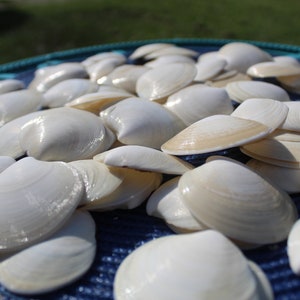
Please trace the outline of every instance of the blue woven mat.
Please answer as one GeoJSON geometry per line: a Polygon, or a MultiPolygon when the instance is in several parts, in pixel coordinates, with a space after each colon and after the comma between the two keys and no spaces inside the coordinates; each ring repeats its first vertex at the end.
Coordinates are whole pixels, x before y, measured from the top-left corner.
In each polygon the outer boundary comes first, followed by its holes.
{"type": "MultiPolygon", "coordinates": [[[[98,246],[96,258],[90,270],[79,280],[55,292],[36,297],[26,297],[13,294],[9,292],[0,285],[0,300],[5,299],[19,300],[30,299],[59,299],[64,300],[113,299],[113,282],[116,271],[121,262],[131,251],[149,240],[174,233],[159,219],[147,216],[145,210],[145,203],[139,207],[131,211],[119,210],[92,214],[95,220],[97,228],[96,238],[98,246]]],[[[79,61],[98,52],[111,51],[120,51],[128,55],[136,48],[146,43],[159,42],[168,42],[194,49],[201,53],[217,49],[232,40],[188,39],[166,39],[162,40],[153,40],[101,45],[53,53],[5,64],[0,66],[0,79],[11,78],[21,79],[27,84],[31,80],[34,70],[40,66],[65,61],[79,61]]],[[[263,269],[270,281],[276,299],[284,300],[291,299],[300,299],[300,277],[295,276],[289,267],[285,241],[281,243],[243,252],[246,256],[257,263],[263,269]]],[[[296,46],[250,41],[243,42],[249,42],[258,46],[273,55],[290,55],[300,59],[300,47],[296,46]]],[[[222,154],[244,161],[247,158],[236,149],[232,149],[222,154]]],[[[197,165],[203,163],[203,157],[190,156],[185,158],[197,165]]],[[[300,195],[291,195],[297,207],[300,213],[300,195]]]]}

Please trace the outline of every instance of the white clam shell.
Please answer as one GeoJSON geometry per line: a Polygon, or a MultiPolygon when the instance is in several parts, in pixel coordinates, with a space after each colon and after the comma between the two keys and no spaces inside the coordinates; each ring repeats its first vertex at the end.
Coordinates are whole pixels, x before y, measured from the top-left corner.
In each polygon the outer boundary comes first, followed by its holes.
{"type": "Polygon", "coordinates": [[[196,300],[201,299],[221,299],[228,300],[237,299],[244,300],[249,299],[273,299],[273,294],[270,285],[264,274],[262,281],[254,272],[264,273],[259,267],[252,269],[242,253],[231,242],[218,232],[210,230],[201,232],[163,237],[149,242],[134,250],[121,264],[117,272],[114,283],[114,296],[115,300],[128,299],[171,299],[175,300],[180,299],[196,300]],[[260,288],[260,282],[264,282],[262,292],[260,288]]]}
{"type": "Polygon", "coordinates": [[[83,185],[77,171],[69,166],[62,162],[43,162],[29,157],[18,161],[9,167],[0,174],[0,244],[0,251],[10,251],[15,250],[47,237],[63,225],[72,214],[81,199],[83,189],[83,185]],[[55,186],[55,189],[49,187],[55,186]]]}
{"type": "Polygon", "coordinates": [[[30,83],[28,87],[31,89],[37,90],[39,92],[44,92],[54,85],[61,81],[72,78],[87,78],[88,74],[85,68],[81,63],[73,62],[67,62],[65,63],[61,63],[57,65],[52,66],[48,66],[37,70],[33,79],[30,83]]]}
{"type": "Polygon", "coordinates": [[[154,51],[162,49],[166,47],[173,47],[173,44],[167,43],[152,43],[144,45],[138,47],[133,51],[129,57],[131,60],[135,60],[141,58],[142,58],[154,51]]]}
{"type": "Polygon", "coordinates": [[[0,95],[0,126],[2,126],[6,123],[14,119],[27,114],[38,110],[41,108],[43,96],[41,94],[31,90],[23,89],[22,90],[14,91],[0,95]]]}
{"type": "Polygon", "coordinates": [[[292,131],[281,129],[277,129],[272,133],[271,133],[269,137],[275,139],[282,141],[299,142],[300,142],[300,132],[292,131]]]}
{"type": "Polygon", "coordinates": [[[287,130],[296,131],[300,132],[300,101],[289,101],[284,103],[289,109],[289,111],[287,117],[285,121],[280,128],[283,129],[287,130]]]}
{"type": "Polygon", "coordinates": [[[178,189],[178,182],[180,178],[179,176],[166,182],[160,186],[157,190],[152,193],[147,202],[146,210],[148,215],[157,217],[163,219],[172,230],[178,233],[182,233],[198,231],[203,230],[208,228],[197,221],[193,216],[185,205],[182,199],[178,189]]]}
{"type": "Polygon", "coordinates": [[[255,121],[238,118],[227,115],[214,115],[196,122],[180,132],[172,138],[165,142],[161,147],[162,151],[170,154],[177,155],[198,154],[221,150],[242,145],[262,138],[269,133],[269,128],[255,121]]]}
{"type": "Polygon", "coordinates": [[[159,104],[154,102],[139,98],[134,97],[132,98],[128,98],[116,104],[109,107],[100,113],[100,116],[106,126],[115,132],[119,141],[124,144],[144,146],[159,149],[162,144],[185,127],[182,121],[174,114],[159,104]]]}
{"type": "Polygon", "coordinates": [[[243,73],[238,72],[235,70],[228,70],[230,71],[225,71],[213,78],[212,78],[204,83],[207,85],[217,87],[221,87],[226,88],[227,85],[232,82],[241,81],[250,81],[252,80],[251,77],[243,73]]]}
{"type": "Polygon", "coordinates": [[[197,121],[206,117],[217,114],[231,114],[233,111],[233,106],[229,97],[225,90],[221,88],[210,87],[205,85],[200,84],[196,84],[184,88],[168,97],[166,102],[164,106],[175,114],[188,126],[197,121]]]}
{"type": "Polygon", "coordinates": [[[8,167],[16,162],[17,161],[13,158],[9,156],[0,156],[0,173],[6,169],[8,167]]]}
{"type": "Polygon", "coordinates": [[[289,234],[287,242],[287,251],[289,262],[290,267],[295,274],[299,276],[300,276],[300,225],[300,220],[298,220],[293,226],[289,234]]]}
{"type": "Polygon", "coordinates": [[[43,95],[43,106],[52,108],[64,106],[67,103],[85,94],[96,92],[98,89],[98,84],[94,83],[87,79],[74,78],[72,79],[68,79],[60,82],[48,89],[43,95]]]}
{"type": "Polygon", "coordinates": [[[251,120],[256,121],[270,128],[270,133],[282,125],[286,118],[289,110],[287,106],[283,103],[279,101],[271,99],[263,98],[249,98],[237,107],[231,115],[232,116],[251,120]]]}
{"type": "Polygon", "coordinates": [[[262,245],[282,241],[287,238],[290,228],[298,217],[297,210],[293,202],[287,193],[272,184],[244,165],[228,158],[224,159],[220,158],[212,160],[182,175],[178,186],[184,202],[195,218],[209,227],[220,231],[227,236],[235,240],[257,245],[262,245]],[[224,175],[220,181],[220,174],[226,174],[224,175]]]}
{"type": "Polygon", "coordinates": [[[250,98],[267,98],[280,101],[289,101],[290,98],[287,92],[282,88],[276,85],[270,83],[257,81],[237,81],[226,84],[226,89],[231,99],[239,103],[241,103],[246,100],[250,98]]]}
{"type": "Polygon", "coordinates": [[[193,64],[187,63],[172,63],[170,64],[164,65],[150,70],[145,73],[137,80],[136,87],[136,91],[138,96],[145,99],[154,100],[158,101],[168,96],[186,86],[190,84],[193,80],[196,74],[196,68],[193,64]]]}
{"type": "Polygon", "coordinates": [[[99,117],[89,112],[84,111],[71,108],[63,108],[56,108],[44,111],[42,115],[29,121],[23,126],[19,135],[20,144],[22,148],[27,154],[41,160],[55,160],[70,161],[91,158],[96,154],[106,150],[114,143],[115,137],[110,130],[106,129],[99,117]]]}
{"type": "Polygon", "coordinates": [[[172,45],[174,46],[169,47],[165,47],[158,49],[155,50],[145,56],[145,59],[153,59],[157,58],[161,56],[170,55],[181,55],[191,57],[196,57],[200,54],[198,52],[188,48],[172,45]]]}
{"type": "Polygon", "coordinates": [[[278,82],[284,87],[287,91],[299,94],[300,92],[300,73],[299,75],[285,76],[277,77],[278,82]]]}
{"type": "Polygon", "coordinates": [[[247,69],[253,65],[262,62],[269,61],[273,61],[272,56],[258,47],[254,45],[248,43],[238,42],[231,42],[233,43],[228,43],[223,46],[219,49],[219,53],[224,56],[227,62],[227,69],[233,69],[246,74],[247,69]]]}
{"type": "Polygon", "coordinates": [[[167,154],[155,149],[147,147],[135,145],[127,145],[108,150],[97,155],[92,159],[112,166],[127,167],[135,169],[148,171],[159,172],[159,173],[180,175],[194,167],[192,165],[176,157],[167,154]]]}
{"type": "Polygon", "coordinates": [[[148,67],[149,68],[154,68],[159,67],[166,64],[175,63],[190,63],[195,64],[195,60],[192,58],[187,56],[175,54],[169,54],[171,55],[166,55],[160,56],[144,64],[144,66],[148,67]]]}
{"type": "Polygon", "coordinates": [[[138,206],[147,199],[148,196],[160,185],[162,180],[162,176],[160,173],[140,171],[135,169],[111,167],[111,171],[115,174],[119,174],[118,176],[123,179],[120,185],[111,193],[106,196],[102,197],[86,203],[82,208],[89,210],[103,211],[117,209],[132,209],[138,206]]]}
{"type": "Polygon", "coordinates": [[[16,79],[6,79],[4,80],[0,80],[0,94],[2,94],[18,90],[26,88],[25,87],[25,83],[24,85],[23,81],[16,79]]]}
{"type": "Polygon", "coordinates": [[[255,159],[251,159],[251,160],[247,162],[247,166],[254,170],[255,172],[268,179],[277,185],[282,189],[289,193],[300,193],[300,169],[296,168],[289,168],[266,163],[255,159]]]}
{"type": "Polygon", "coordinates": [[[68,163],[72,166],[77,169],[82,178],[85,188],[85,192],[82,198],[80,205],[84,205],[91,202],[105,197],[115,191],[119,187],[123,180],[123,175],[116,169],[109,169],[105,164],[98,162],[94,160],[79,160],[68,163]]]}
{"type": "Polygon", "coordinates": [[[83,66],[87,68],[88,67],[100,61],[102,61],[108,59],[112,59],[112,58],[120,61],[121,62],[127,61],[126,60],[126,58],[124,54],[118,52],[110,51],[108,52],[103,52],[92,55],[88,57],[81,62],[83,66]]]}
{"type": "Polygon", "coordinates": [[[48,239],[32,246],[14,255],[0,263],[0,283],[12,292],[25,295],[29,295],[40,294],[52,291],[67,285],[81,277],[90,267],[94,259],[96,251],[95,230],[95,224],[91,216],[86,212],[76,211],[64,226],[57,232],[48,239]]]}

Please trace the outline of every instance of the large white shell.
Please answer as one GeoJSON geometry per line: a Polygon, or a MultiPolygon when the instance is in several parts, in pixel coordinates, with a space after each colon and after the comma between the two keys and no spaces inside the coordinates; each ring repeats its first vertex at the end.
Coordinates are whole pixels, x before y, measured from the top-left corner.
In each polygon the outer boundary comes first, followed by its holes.
{"type": "Polygon", "coordinates": [[[186,299],[192,300],[207,299],[218,299],[229,300],[236,299],[243,300],[258,299],[262,300],[273,299],[273,293],[269,282],[261,269],[257,266],[253,269],[240,250],[221,234],[215,231],[209,230],[201,232],[162,237],[147,243],[133,251],[121,264],[117,271],[114,283],[114,299],[119,300],[144,299],[142,300],[165,299],[179,300],[186,299]],[[263,277],[256,275],[256,271],[263,277]]]}
{"type": "Polygon", "coordinates": [[[6,169],[8,167],[16,162],[17,161],[13,158],[9,156],[0,156],[0,173],[6,169]]]}
{"type": "Polygon", "coordinates": [[[148,215],[157,217],[163,219],[172,230],[178,233],[182,233],[198,231],[202,230],[207,229],[207,227],[199,223],[193,216],[189,210],[185,205],[182,199],[178,189],[178,182],[181,177],[176,177],[161,185],[157,190],[152,193],[147,202],[146,210],[148,215]]]}
{"type": "Polygon", "coordinates": [[[269,132],[269,128],[255,121],[238,118],[226,115],[214,115],[196,122],[180,132],[161,146],[162,151],[170,154],[177,155],[198,154],[221,150],[241,145],[265,137],[269,132]]]}
{"type": "Polygon", "coordinates": [[[60,82],[48,89],[43,95],[43,106],[52,108],[64,106],[66,103],[71,101],[85,94],[96,92],[98,89],[98,84],[94,83],[87,79],[74,78],[72,79],[68,79],[60,82]]]}
{"type": "Polygon", "coordinates": [[[104,126],[100,118],[89,112],[65,107],[47,110],[40,116],[31,120],[23,126],[19,135],[20,145],[27,154],[41,160],[56,160],[69,161],[90,158],[99,153],[106,150],[112,145],[115,140],[115,136],[104,126]]]}
{"type": "Polygon", "coordinates": [[[289,110],[287,106],[283,103],[279,101],[265,98],[249,98],[239,105],[231,115],[232,116],[251,120],[256,121],[270,128],[270,133],[282,125],[286,118],[289,110]]]}
{"type": "Polygon", "coordinates": [[[159,104],[154,102],[139,98],[129,98],[109,107],[100,113],[100,116],[106,126],[116,133],[118,139],[122,144],[139,145],[159,149],[162,144],[185,127],[182,121],[174,114],[159,104]]]}
{"type": "Polygon", "coordinates": [[[97,155],[92,159],[112,166],[127,167],[140,170],[150,171],[162,173],[167,174],[175,174],[180,175],[189,170],[193,168],[193,166],[186,162],[176,157],[167,154],[155,149],[147,147],[135,145],[127,145],[108,150],[97,155]]]}
{"type": "Polygon", "coordinates": [[[298,220],[293,226],[289,234],[287,242],[287,251],[289,262],[289,264],[292,270],[296,275],[300,276],[300,220],[298,220]]]}
{"type": "Polygon", "coordinates": [[[290,98],[287,92],[282,88],[276,85],[267,82],[255,81],[236,81],[227,84],[226,89],[231,99],[236,101],[240,103],[250,98],[267,98],[280,101],[289,101],[290,98]]]}
{"type": "Polygon", "coordinates": [[[81,198],[83,190],[83,186],[80,178],[76,170],[62,162],[42,162],[30,157],[17,161],[0,174],[0,251],[11,251],[20,248],[47,237],[64,224],[76,208],[81,198]]]}
{"type": "Polygon", "coordinates": [[[287,238],[288,233],[291,227],[298,217],[297,210],[293,202],[287,193],[272,184],[244,165],[236,161],[219,157],[183,174],[179,182],[179,190],[187,207],[197,220],[209,227],[220,231],[230,238],[247,243],[261,245],[282,241],[287,238]]]}
{"type": "Polygon", "coordinates": [[[175,114],[188,126],[197,121],[206,117],[217,114],[231,114],[233,111],[233,106],[229,97],[227,93],[224,89],[211,87],[205,85],[199,84],[195,84],[182,89],[168,97],[168,98],[164,106],[175,114]]]}
{"type": "Polygon", "coordinates": [[[289,111],[287,117],[285,121],[280,128],[283,129],[287,130],[296,131],[300,132],[300,101],[289,101],[284,103],[289,109],[289,111]]]}
{"type": "Polygon", "coordinates": [[[15,79],[6,79],[4,80],[0,80],[0,94],[2,94],[18,90],[26,88],[25,87],[25,83],[24,85],[23,81],[15,79]]]}
{"type": "Polygon", "coordinates": [[[0,280],[1,284],[14,293],[28,295],[40,294],[56,290],[76,280],[84,274],[90,267],[94,259],[96,251],[95,230],[95,224],[91,216],[86,212],[76,211],[64,226],[57,232],[48,239],[40,243],[34,245],[14,255],[0,263],[0,280]]]}
{"type": "Polygon", "coordinates": [[[20,90],[2,94],[0,96],[0,126],[2,126],[6,123],[14,119],[35,111],[39,110],[41,108],[43,96],[41,94],[31,90],[24,89],[20,90]]]}
{"type": "Polygon", "coordinates": [[[136,92],[139,97],[151,100],[161,100],[184,87],[190,84],[193,80],[196,74],[196,68],[193,64],[187,63],[171,63],[150,70],[145,73],[137,80],[136,87],[136,92]]]}

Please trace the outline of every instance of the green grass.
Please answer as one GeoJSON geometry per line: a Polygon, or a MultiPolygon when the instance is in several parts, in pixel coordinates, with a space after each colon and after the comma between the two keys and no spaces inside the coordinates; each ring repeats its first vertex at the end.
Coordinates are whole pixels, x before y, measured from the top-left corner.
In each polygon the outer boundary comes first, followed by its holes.
{"type": "Polygon", "coordinates": [[[24,0],[14,2],[6,8],[0,7],[0,63],[3,63],[50,52],[105,43],[150,39],[183,37],[229,39],[241,39],[282,43],[300,45],[300,2],[296,0],[225,0],[221,1],[207,0],[154,0],[150,1],[132,0],[76,0],[28,1],[24,0]]]}

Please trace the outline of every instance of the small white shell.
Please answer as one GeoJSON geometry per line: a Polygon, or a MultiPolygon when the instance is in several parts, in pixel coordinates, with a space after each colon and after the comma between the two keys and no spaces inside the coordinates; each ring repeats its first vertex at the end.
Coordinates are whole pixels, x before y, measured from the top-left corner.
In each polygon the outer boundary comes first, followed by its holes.
{"type": "Polygon", "coordinates": [[[25,83],[24,85],[23,81],[15,79],[6,79],[4,80],[0,80],[0,94],[2,94],[18,90],[26,88],[25,87],[25,83]]]}
{"type": "Polygon", "coordinates": [[[150,68],[154,68],[159,67],[166,64],[175,63],[190,63],[195,64],[195,60],[187,56],[174,54],[172,55],[166,55],[160,56],[155,59],[148,62],[144,64],[144,66],[150,68]]]}
{"type": "Polygon", "coordinates": [[[151,43],[149,44],[143,45],[135,49],[131,55],[128,57],[132,60],[135,60],[141,58],[142,58],[154,51],[165,48],[166,47],[173,47],[173,44],[167,43],[151,43]]]}
{"type": "Polygon", "coordinates": [[[5,170],[5,169],[17,161],[13,158],[9,156],[0,156],[0,173],[5,170]]]}
{"type": "Polygon", "coordinates": [[[83,66],[87,68],[88,67],[100,61],[113,58],[122,62],[126,61],[126,56],[123,54],[118,52],[110,51],[108,52],[104,52],[95,54],[88,57],[81,62],[83,66]]]}
{"type": "Polygon", "coordinates": [[[62,162],[44,162],[36,160],[32,157],[28,157],[18,161],[9,167],[0,174],[0,244],[0,251],[10,251],[19,249],[32,243],[47,237],[63,225],[72,214],[81,199],[83,188],[81,180],[76,170],[62,162]]]}
{"type": "Polygon", "coordinates": [[[93,159],[99,162],[102,162],[108,165],[114,166],[125,167],[141,170],[157,172],[167,174],[176,174],[180,175],[189,170],[193,168],[193,166],[186,162],[176,157],[167,154],[155,149],[142,146],[132,145],[127,145],[108,150],[97,155],[93,159]]]}
{"type": "Polygon", "coordinates": [[[292,131],[281,129],[277,129],[272,133],[271,133],[269,137],[275,139],[282,141],[299,142],[300,142],[300,132],[292,131]]]}
{"type": "Polygon", "coordinates": [[[284,103],[289,109],[287,117],[285,121],[280,128],[283,129],[287,130],[296,131],[300,132],[300,101],[289,101],[284,103]]]}
{"type": "Polygon", "coordinates": [[[287,251],[289,262],[289,264],[292,270],[296,275],[300,276],[300,225],[300,220],[298,220],[293,226],[289,234],[287,242],[287,251]]]}
{"type": "Polygon", "coordinates": [[[18,253],[13,255],[0,263],[0,283],[12,292],[25,295],[29,295],[40,294],[56,290],[76,280],[84,274],[90,267],[94,259],[96,251],[95,230],[95,224],[91,216],[86,212],[76,211],[64,226],[47,240],[34,245],[18,253]]]}
{"type": "Polygon", "coordinates": [[[168,55],[179,55],[191,57],[196,57],[200,54],[198,52],[191,49],[179,46],[172,45],[171,47],[164,47],[160,49],[157,49],[146,55],[145,54],[145,59],[147,59],[148,60],[157,58],[161,56],[168,55]]]}

